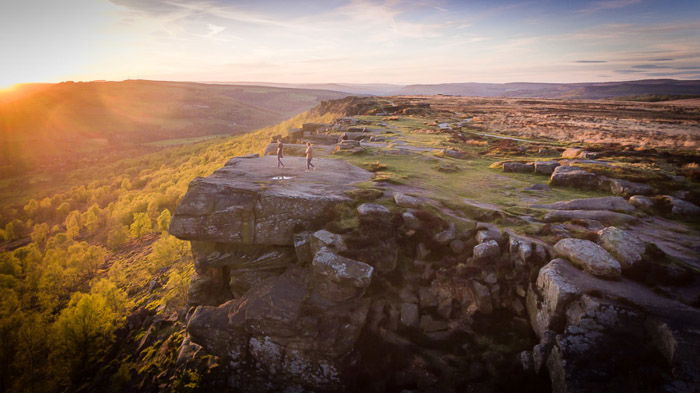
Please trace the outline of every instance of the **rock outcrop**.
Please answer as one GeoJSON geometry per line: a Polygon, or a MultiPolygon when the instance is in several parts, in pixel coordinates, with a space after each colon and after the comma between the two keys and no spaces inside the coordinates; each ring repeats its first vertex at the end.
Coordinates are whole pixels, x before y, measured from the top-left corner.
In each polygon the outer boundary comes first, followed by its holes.
{"type": "MultiPolygon", "coordinates": [[[[518,391],[525,386],[532,391],[576,392],[603,391],[611,386],[632,391],[643,384],[651,391],[689,391],[700,382],[697,348],[700,344],[700,312],[686,289],[676,290],[673,283],[693,281],[691,269],[625,225],[639,224],[636,206],[619,197],[595,198],[548,204],[544,220],[553,222],[575,220],[590,227],[583,237],[535,238],[496,226],[516,221],[498,206],[467,199],[451,202],[449,207],[420,195],[382,189],[368,201],[350,198],[360,194],[353,184],[368,181],[372,174],[340,160],[317,160],[317,170],[305,172],[303,158],[287,157],[288,169],[277,169],[275,157],[235,158],[209,177],[194,179],[171,221],[171,233],[192,243],[196,274],[190,286],[187,345],[220,358],[230,388],[244,392],[311,391],[518,391]],[[666,287],[650,287],[649,276],[667,276],[666,287]]],[[[553,171],[577,184],[591,176],[558,166],[553,171]]]]}

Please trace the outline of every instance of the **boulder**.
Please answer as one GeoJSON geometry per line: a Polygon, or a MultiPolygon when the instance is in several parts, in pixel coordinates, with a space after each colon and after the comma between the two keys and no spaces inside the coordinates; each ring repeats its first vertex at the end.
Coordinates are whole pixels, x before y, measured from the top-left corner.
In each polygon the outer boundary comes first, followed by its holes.
{"type": "Polygon", "coordinates": [[[562,152],[561,157],[565,159],[571,159],[580,158],[584,155],[584,151],[583,149],[575,148],[568,148],[562,152]]]}
{"type": "Polygon", "coordinates": [[[659,198],[660,202],[671,214],[671,215],[684,218],[692,218],[700,216],[700,207],[690,202],[668,195],[664,195],[659,198]]]}
{"type": "Polygon", "coordinates": [[[450,224],[446,230],[437,233],[433,236],[433,240],[437,243],[441,245],[446,245],[457,238],[457,233],[456,228],[454,224],[450,224]]]}
{"type": "Polygon", "coordinates": [[[533,163],[511,162],[504,162],[503,165],[503,172],[529,173],[533,173],[535,166],[533,163]]]}
{"type": "Polygon", "coordinates": [[[361,147],[360,142],[357,140],[341,140],[336,146],[337,151],[338,150],[351,150],[360,149],[361,147]]]}
{"type": "Polygon", "coordinates": [[[489,240],[475,246],[473,250],[473,257],[475,261],[485,261],[494,259],[500,257],[500,247],[498,243],[494,240],[489,240]]]}
{"type": "Polygon", "coordinates": [[[377,218],[385,218],[390,216],[391,212],[389,209],[382,205],[370,203],[363,203],[357,207],[357,212],[361,217],[366,216],[377,218]]]}
{"type": "Polygon", "coordinates": [[[351,188],[351,183],[370,180],[371,173],[340,160],[316,159],[317,171],[303,172],[303,158],[288,157],[286,162],[291,169],[276,169],[276,157],[266,157],[232,160],[207,178],[197,178],[191,182],[188,190],[175,210],[170,226],[170,232],[180,239],[245,244],[292,246],[293,235],[302,228],[311,228],[319,217],[324,217],[336,205],[350,200],[344,193],[351,188]],[[293,182],[284,181],[281,176],[294,178],[293,182]]]}
{"type": "Polygon", "coordinates": [[[545,176],[550,176],[559,165],[560,167],[560,163],[556,161],[539,161],[534,163],[534,172],[538,174],[547,175],[545,176]]]}
{"type": "Polygon", "coordinates": [[[587,272],[596,276],[613,279],[619,278],[621,274],[621,267],[619,262],[615,259],[604,249],[595,243],[587,240],[572,238],[567,238],[561,240],[554,245],[554,251],[560,256],[568,259],[575,265],[587,272]]]}
{"type": "Polygon", "coordinates": [[[399,192],[395,192],[393,197],[395,202],[397,206],[407,208],[420,208],[425,204],[421,199],[414,197],[399,192]]]}
{"type": "Polygon", "coordinates": [[[332,233],[326,230],[320,230],[313,233],[310,238],[310,249],[313,256],[320,250],[325,247],[337,251],[343,251],[347,249],[347,247],[341,235],[332,233]]]}
{"type": "Polygon", "coordinates": [[[562,186],[593,190],[598,188],[598,176],[595,174],[573,166],[557,166],[554,170],[550,178],[549,184],[552,186],[562,186]]]}
{"type": "Polygon", "coordinates": [[[623,270],[629,269],[634,267],[641,263],[646,250],[646,243],[631,233],[616,227],[607,227],[598,232],[599,237],[598,241],[600,245],[618,260],[623,270]]]}
{"type": "Polygon", "coordinates": [[[471,155],[467,152],[459,150],[449,149],[443,149],[443,152],[445,156],[457,159],[467,159],[471,157],[471,155]]]}
{"type": "Polygon", "coordinates": [[[629,198],[629,203],[635,207],[641,210],[646,211],[651,211],[654,207],[654,201],[649,197],[641,195],[634,195],[629,198]]]}
{"type": "Polygon", "coordinates": [[[576,268],[563,259],[554,259],[539,270],[534,293],[532,289],[527,294],[528,311],[530,315],[531,325],[538,336],[542,337],[547,330],[559,330],[562,326],[564,313],[571,301],[580,296],[582,290],[577,283],[577,275],[576,268]],[[536,299],[538,295],[541,299],[539,305],[536,299]]]}
{"type": "Polygon", "coordinates": [[[601,180],[600,188],[605,189],[609,189],[612,194],[628,197],[634,195],[648,195],[653,193],[653,188],[646,184],[638,183],[621,179],[605,178],[601,180]]]}
{"type": "Polygon", "coordinates": [[[533,207],[560,210],[604,210],[627,211],[633,211],[636,209],[623,198],[618,196],[610,196],[606,197],[586,198],[565,201],[561,201],[549,204],[533,205],[533,207]]]}
{"type": "Polygon", "coordinates": [[[414,230],[418,230],[422,228],[423,224],[413,211],[408,210],[408,211],[403,212],[401,216],[404,224],[408,228],[414,230]]]}
{"type": "Polygon", "coordinates": [[[486,228],[477,230],[475,238],[478,243],[480,244],[488,241],[493,240],[497,242],[501,242],[503,238],[503,234],[498,228],[494,227],[489,227],[491,228],[486,228]]]}
{"type": "Polygon", "coordinates": [[[314,272],[331,280],[338,283],[359,288],[365,288],[370,285],[373,271],[372,267],[362,262],[352,260],[335,254],[328,249],[324,247],[317,252],[313,260],[312,264],[314,272]]]}

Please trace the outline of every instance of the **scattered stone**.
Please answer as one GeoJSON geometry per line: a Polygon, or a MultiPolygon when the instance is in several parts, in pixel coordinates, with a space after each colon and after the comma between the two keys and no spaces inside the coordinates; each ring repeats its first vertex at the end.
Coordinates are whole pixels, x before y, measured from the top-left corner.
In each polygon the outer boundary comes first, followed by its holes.
{"type": "Polygon", "coordinates": [[[614,256],[620,263],[622,269],[624,270],[632,268],[641,263],[646,249],[646,243],[631,233],[616,227],[608,227],[598,232],[599,238],[599,244],[614,256]]]}
{"type": "Polygon", "coordinates": [[[470,154],[466,152],[458,150],[450,149],[444,149],[443,152],[445,156],[457,159],[466,159],[470,158],[470,154]]]}
{"type": "Polygon", "coordinates": [[[489,260],[500,257],[500,248],[498,244],[495,240],[487,240],[473,248],[473,256],[475,261],[482,261],[489,260]]]}
{"type": "Polygon", "coordinates": [[[420,208],[425,204],[420,199],[398,192],[394,193],[394,200],[397,206],[407,208],[420,208]]]}
{"type": "Polygon", "coordinates": [[[620,277],[621,273],[621,268],[620,263],[616,260],[604,249],[595,243],[587,240],[571,238],[567,238],[561,240],[554,245],[555,252],[560,256],[568,259],[574,264],[583,270],[596,276],[615,279],[620,277]]]}
{"type": "Polygon", "coordinates": [[[367,216],[379,218],[383,218],[387,217],[391,215],[391,213],[389,209],[382,205],[369,203],[363,203],[357,207],[357,211],[360,216],[367,216]]]}

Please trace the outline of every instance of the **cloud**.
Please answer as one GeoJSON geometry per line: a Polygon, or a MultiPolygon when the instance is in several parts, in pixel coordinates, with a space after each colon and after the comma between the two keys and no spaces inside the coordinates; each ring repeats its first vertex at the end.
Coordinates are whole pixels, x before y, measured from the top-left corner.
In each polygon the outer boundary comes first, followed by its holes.
{"type": "Polygon", "coordinates": [[[658,61],[656,62],[665,61],[672,61],[675,59],[671,58],[656,58],[654,59],[649,59],[649,61],[658,61]]]}
{"type": "Polygon", "coordinates": [[[603,60],[578,60],[574,62],[576,63],[587,64],[594,64],[603,63],[607,63],[607,61],[603,60]]]}
{"type": "Polygon", "coordinates": [[[673,68],[670,66],[663,65],[649,64],[642,64],[638,65],[634,65],[630,67],[632,68],[637,69],[664,69],[673,68]]]}
{"type": "Polygon", "coordinates": [[[593,3],[589,6],[585,8],[578,10],[578,13],[586,14],[590,14],[602,11],[609,10],[624,8],[641,2],[641,0],[605,0],[601,1],[597,1],[593,3]]]}
{"type": "Polygon", "coordinates": [[[639,70],[625,69],[621,69],[619,70],[615,70],[614,72],[622,74],[631,74],[638,73],[643,74],[647,72],[645,71],[639,70]]]}
{"type": "Polygon", "coordinates": [[[220,26],[216,25],[209,23],[208,22],[207,27],[209,31],[208,33],[203,36],[209,38],[210,38],[215,36],[222,32],[227,28],[223,26],[220,26]]]}

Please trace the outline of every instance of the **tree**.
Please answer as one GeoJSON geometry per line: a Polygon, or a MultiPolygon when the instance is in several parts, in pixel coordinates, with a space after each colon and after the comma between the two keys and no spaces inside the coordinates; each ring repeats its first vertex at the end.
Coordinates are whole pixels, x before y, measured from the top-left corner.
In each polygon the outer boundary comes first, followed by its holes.
{"type": "Polygon", "coordinates": [[[16,227],[15,229],[15,224],[14,222],[10,222],[5,225],[4,232],[4,240],[9,241],[13,240],[17,238],[16,227]]]}
{"type": "Polygon", "coordinates": [[[157,223],[158,227],[161,232],[167,232],[168,230],[171,219],[171,214],[169,210],[168,209],[164,209],[160,214],[158,218],[157,219],[157,223]]]}
{"type": "Polygon", "coordinates": [[[116,249],[127,242],[129,238],[129,232],[126,226],[120,224],[116,222],[109,231],[107,238],[107,246],[112,249],[116,249]]]}
{"type": "Polygon", "coordinates": [[[28,216],[33,217],[36,215],[39,209],[39,202],[34,199],[30,199],[24,206],[23,209],[28,216]]]}
{"type": "Polygon", "coordinates": [[[134,219],[130,227],[130,233],[131,237],[136,238],[140,237],[144,235],[152,232],[152,225],[151,220],[147,213],[134,213],[134,219]]]}
{"type": "Polygon", "coordinates": [[[70,239],[74,239],[78,237],[81,229],[80,212],[76,210],[70,212],[65,221],[66,230],[66,234],[70,239]]]}
{"type": "Polygon", "coordinates": [[[70,211],[71,208],[69,203],[67,202],[62,202],[56,209],[55,214],[56,214],[55,218],[58,220],[62,220],[67,216],[70,211]]]}
{"type": "Polygon", "coordinates": [[[68,250],[68,259],[66,265],[67,269],[74,269],[81,276],[91,276],[96,273],[98,268],[104,264],[107,252],[103,247],[90,245],[85,242],[78,242],[69,246],[68,250]]]}
{"type": "Polygon", "coordinates": [[[48,223],[42,223],[34,225],[31,235],[32,242],[33,242],[41,247],[43,247],[45,243],[48,238],[50,231],[48,223]]]}
{"type": "Polygon", "coordinates": [[[67,307],[61,311],[53,327],[54,349],[50,356],[54,377],[59,386],[64,388],[60,390],[75,390],[68,387],[75,386],[85,379],[89,379],[94,373],[98,364],[98,360],[103,353],[108,350],[114,339],[114,332],[121,317],[102,293],[82,293],[78,292],[73,294],[67,307]]]}
{"type": "Polygon", "coordinates": [[[164,267],[170,266],[179,261],[189,256],[190,247],[188,242],[180,240],[169,234],[164,234],[160,239],[153,244],[152,251],[147,257],[152,273],[164,267]]]}
{"type": "Polygon", "coordinates": [[[102,222],[102,212],[97,204],[92,204],[84,214],[82,220],[85,224],[86,229],[89,234],[95,234],[101,226],[102,222]]]}

